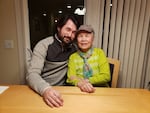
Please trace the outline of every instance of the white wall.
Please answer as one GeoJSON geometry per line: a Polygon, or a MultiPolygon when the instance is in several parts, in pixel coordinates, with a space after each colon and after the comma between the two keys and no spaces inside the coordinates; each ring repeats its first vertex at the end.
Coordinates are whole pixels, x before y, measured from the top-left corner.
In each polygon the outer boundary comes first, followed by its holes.
{"type": "Polygon", "coordinates": [[[20,84],[19,65],[19,59],[18,48],[17,33],[16,20],[15,13],[14,0],[0,0],[0,84],[20,84]],[[5,40],[9,40],[13,41],[14,48],[5,48],[5,40]]]}

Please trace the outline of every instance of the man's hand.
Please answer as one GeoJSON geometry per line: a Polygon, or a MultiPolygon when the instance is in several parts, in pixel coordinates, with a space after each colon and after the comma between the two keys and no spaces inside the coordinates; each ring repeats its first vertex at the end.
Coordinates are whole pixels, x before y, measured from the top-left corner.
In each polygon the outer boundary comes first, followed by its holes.
{"type": "Polygon", "coordinates": [[[59,107],[63,106],[63,100],[60,93],[51,87],[52,88],[48,88],[44,91],[43,96],[44,101],[51,107],[53,108],[54,107],[59,107]]]}
{"type": "Polygon", "coordinates": [[[81,91],[89,93],[93,93],[95,90],[95,89],[91,83],[90,83],[88,79],[83,79],[79,81],[77,85],[80,89],[81,91]]]}

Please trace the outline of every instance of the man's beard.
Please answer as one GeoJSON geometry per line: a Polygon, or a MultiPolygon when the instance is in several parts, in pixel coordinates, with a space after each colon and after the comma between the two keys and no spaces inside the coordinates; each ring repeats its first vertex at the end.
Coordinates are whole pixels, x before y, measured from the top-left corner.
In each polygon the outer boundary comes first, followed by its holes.
{"type": "Polygon", "coordinates": [[[71,37],[65,36],[61,37],[59,34],[59,38],[62,42],[64,46],[68,46],[73,43],[73,40],[71,40],[71,37]]]}
{"type": "Polygon", "coordinates": [[[71,37],[64,36],[62,39],[63,43],[67,45],[70,45],[73,41],[72,42],[71,37]]]}
{"type": "Polygon", "coordinates": [[[57,34],[59,39],[62,41],[63,45],[67,46],[73,43],[73,39],[72,41],[71,37],[67,36],[61,36],[59,33],[57,34]]]}

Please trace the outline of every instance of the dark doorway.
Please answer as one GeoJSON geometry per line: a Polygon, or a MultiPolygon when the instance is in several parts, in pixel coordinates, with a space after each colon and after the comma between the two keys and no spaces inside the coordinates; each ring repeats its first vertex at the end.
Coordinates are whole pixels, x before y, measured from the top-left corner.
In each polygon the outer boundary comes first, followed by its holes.
{"type": "MultiPolygon", "coordinates": [[[[53,35],[54,33],[54,28],[56,21],[57,23],[57,18],[65,14],[74,14],[74,13],[75,9],[80,8],[82,8],[84,5],[84,0],[53,0],[55,1],[49,0],[28,0],[29,12],[29,17],[30,33],[30,37],[31,47],[32,51],[35,45],[36,45],[38,41],[49,36],[53,35]],[[68,9],[67,7],[68,5],[68,9]]],[[[81,24],[83,24],[83,21],[84,15],[77,15],[75,14],[77,16],[80,23],[81,24]]]]}

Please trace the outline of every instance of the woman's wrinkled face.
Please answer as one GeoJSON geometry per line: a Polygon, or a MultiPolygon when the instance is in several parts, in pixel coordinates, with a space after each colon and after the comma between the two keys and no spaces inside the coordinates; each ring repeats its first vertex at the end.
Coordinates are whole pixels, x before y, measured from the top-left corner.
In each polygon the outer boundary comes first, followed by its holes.
{"type": "Polygon", "coordinates": [[[65,44],[69,44],[70,43],[74,40],[76,31],[77,31],[77,27],[76,26],[73,22],[73,21],[69,19],[66,23],[62,28],[56,28],[58,29],[58,33],[60,40],[62,40],[65,44]]]}
{"type": "Polygon", "coordinates": [[[94,37],[94,34],[93,33],[89,33],[85,31],[81,32],[80,32],[77,37],[77,42],[79,49],[83,52],[87,52],[92,46],[93,41],[94,37]]]}

